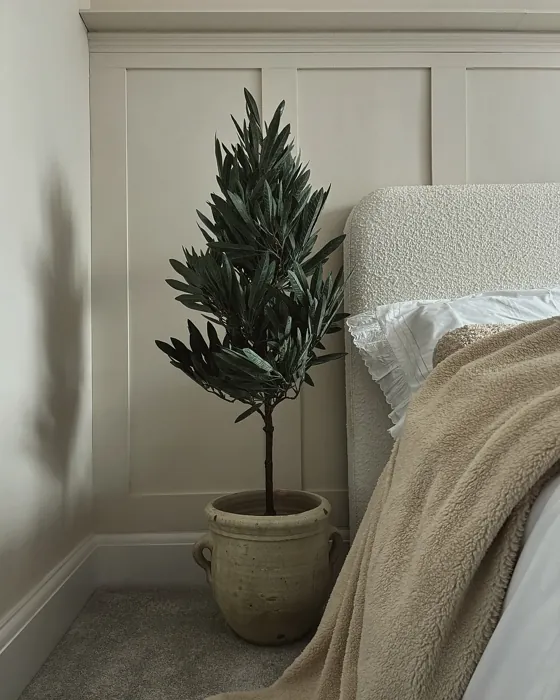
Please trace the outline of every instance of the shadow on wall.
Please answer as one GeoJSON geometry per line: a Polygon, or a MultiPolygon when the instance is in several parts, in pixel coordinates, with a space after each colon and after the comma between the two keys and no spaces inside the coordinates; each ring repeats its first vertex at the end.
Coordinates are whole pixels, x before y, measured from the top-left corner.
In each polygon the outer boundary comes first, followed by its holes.
{"type": "MultiPolygon", "coordinates": [[[[26,512],[17,517],[13,528],[0,532],[0,570],[3,576],[0,591],[0,619],[16,605],[24,592],[39,581],[70,550],[89,522],[89,507],[86,479],[88,466],[84,461],[82,441],[83,418],[84,348],[84,313],[86,276],[81,267],[70,200],[60,178],[55,171],[46,183],[42,205],[42,224],[36,239],[36,248],[26,255],[38,260],[30,270],[31,284],[35,284],[38,326],[36,336],[38,346],[34,354],[39,365],[38,372],[30,366],[30,375],[40,377],[35,406],[27,419],[28,431],[24,448],[37,474],[32,481],[27,473],[25,484],[30,493],[26,512]]],[[[9,503],[7,508],[17,508],[17,504],[9,503]]]]}
{"type": "Polygon", "coordinates": [[[41,323],[42,353],[44,358],[42,399],[38,404],[34,428],[37,455],[40,463],[62,484],[67,485],[80,419],[81,396],[84,368],[84,336],[83,332],[84,302],[83,275],[79,268],[71,206],[59,175],[55,174],[49,182],[45,254],[38,267],[38,296],[41,307],[41,323]]]}

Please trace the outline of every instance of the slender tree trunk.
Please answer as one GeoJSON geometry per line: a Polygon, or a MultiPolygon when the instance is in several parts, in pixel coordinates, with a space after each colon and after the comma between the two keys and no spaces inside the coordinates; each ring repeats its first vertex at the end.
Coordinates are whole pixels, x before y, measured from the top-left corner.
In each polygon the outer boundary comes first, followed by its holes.
{"type": "Polygon", "coordinates": [[[270,403],[266,402],[264,408],[264,425],[263,429],[265,433],[266,440],[265,463],[265,498],[266,506],[265,515],[272,516],[276,515],[274,504],[273,464],[273,435],[274,429],[272,417],[273,407],[270,403]]]}

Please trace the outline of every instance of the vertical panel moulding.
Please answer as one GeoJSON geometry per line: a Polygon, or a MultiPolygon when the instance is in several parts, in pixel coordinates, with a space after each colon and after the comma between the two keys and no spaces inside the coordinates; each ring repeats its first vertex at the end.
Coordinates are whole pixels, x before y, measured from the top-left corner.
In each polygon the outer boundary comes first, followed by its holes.
{"type": "Polygon", "coordinates": [[[96,504],[102,508],[111,499],[128,494],[129,473],[128,440],[128,301],[127,247],[126,103],[126,70],[122,68],[105,68],[92,61],[90,84],[91,112],[92,188],[92,349],[93,371],[93,473],[96,504]]]}
{"type": "MultiPolygon", "coordinates": [[[[303,481],[302,460],[302,405],[303,397],[302,394],[295,400],[284,401],[275,411],[275,440],[274,455],[276,488],[301,489],[303,481]]],[[[263,121],[269,122],[275,109],[283,99],[286,103],[283,118],[283,124],[291,123],[292,133],[297,145],[297,68],[262,68],[262,104],[261,109],[263,121]]]]}
{"type": "Polygon", "coordinates": [[[466,67],[444,67],[432,67],[431,72],[432,141],[432,184],[465,184],[467,180],[467,134],[466,111],[466,67]]]}

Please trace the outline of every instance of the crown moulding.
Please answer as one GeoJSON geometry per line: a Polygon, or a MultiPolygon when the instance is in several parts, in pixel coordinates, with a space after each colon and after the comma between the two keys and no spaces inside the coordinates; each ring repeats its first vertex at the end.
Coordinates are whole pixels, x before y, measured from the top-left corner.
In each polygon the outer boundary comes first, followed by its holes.
{"type": "Polygon", "coordinates": [[[96,10],[94,4],[92,9],[82,11],[81,16],[89,32],[152,33],[304,33],[403,32],[560,32],[560,1],[558,10],[533,12],[488,10],[460,11],[386,11],[382,10],[362,11],[206,11],[96,10]]]}

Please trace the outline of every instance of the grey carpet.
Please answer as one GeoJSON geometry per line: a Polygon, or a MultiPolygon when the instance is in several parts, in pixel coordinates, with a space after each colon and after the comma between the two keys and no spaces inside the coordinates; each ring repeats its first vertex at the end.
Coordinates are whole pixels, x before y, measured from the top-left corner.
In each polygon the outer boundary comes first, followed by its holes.
{"type": "Polygon", "coordinates": [[[305,643],[285,647],[267,648],[250,645],[235,636],[224,623],[206,588],[194,588],[183,591],[98,591],[94,595],[23,694],[19,700],[201,700],[219,691],[255,688],[272,683],[301,651],[305,643]]]}

